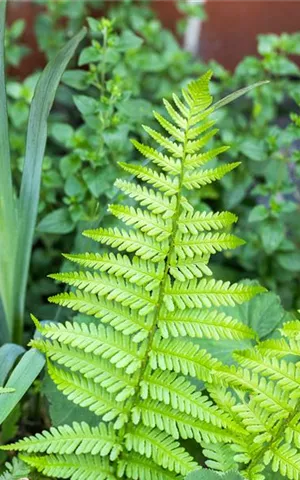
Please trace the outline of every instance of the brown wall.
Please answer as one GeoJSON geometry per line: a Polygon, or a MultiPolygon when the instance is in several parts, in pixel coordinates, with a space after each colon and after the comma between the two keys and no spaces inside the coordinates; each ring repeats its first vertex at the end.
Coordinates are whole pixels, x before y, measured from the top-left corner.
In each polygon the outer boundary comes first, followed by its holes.
{"type": "Polygon", "coordinates": [[[256,53],[256,38],[259,33],[281,33],[286,32],[290,33],[300,31],[300,2],[297,0],[266,0],[262,1],[256,0],[207,0],[206,9],[208,16],[208,21],[203,24],[200,45],[200,54],[205,60],[214,59],[222,64],[229,69],[233,69],[240,60],[246,55],[251,55],[256,53]]]}
{"type": "MultiPolygon", "coordinates": [[[[205,60],[214,59],[222,64],[227,68],[233,69],[244,56],[256,53],[256,38],[259,33],[275,33],[300,31],[300,1],[296,0],[207,0],[206,5],[208,20],[203,23],[200,41],[200,55],[205,60]]],[[[8,22],[10,23],[17,18],[25,18],[27,25],[23,40],[35,51],[26,58],[22,64],[21,75],[25,76],[44,63],[43,56],[37,52],[33,29],[35,16],[40,9],[36,4],[22,0],[8,1],[8,22]]],[[[153,0],[152,5],[166,27],[175,31],[175,23],[181,17],[176,8],[176,0],[153,0]]]]}

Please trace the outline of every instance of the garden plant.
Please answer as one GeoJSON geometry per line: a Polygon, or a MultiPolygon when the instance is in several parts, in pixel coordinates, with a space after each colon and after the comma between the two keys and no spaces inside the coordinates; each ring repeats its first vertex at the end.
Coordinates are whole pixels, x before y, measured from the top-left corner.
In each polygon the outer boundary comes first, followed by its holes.
{"type": "MultiPolygon", "coordinates": [[[[5,1],[0,4],[0,87],[1,109],[0,144],[0,265],[0,480],[92,479],[177,480],[300,480],[299,373],[299,239],[299,68],[289,56],[300,54],[300,34],[263,35],[257,40],[260,58],[246,57],[232,74],[214,61],[207,65],[184,50],[172,33],[162,27],[146,1],[140,6],[129,0],[110,5],[89,1],[76,2],[71,10],[68,1],[36,0],[45,9],[37,16],[35,30],[39,47],[49,62],[45,69],[22,80],[13,71],[29,51],[20,40],[26,24],[19,19],[5,30],[5,1]]],[[[203,16],[203,9],[179,1],[182,13],[203,16]]]]}

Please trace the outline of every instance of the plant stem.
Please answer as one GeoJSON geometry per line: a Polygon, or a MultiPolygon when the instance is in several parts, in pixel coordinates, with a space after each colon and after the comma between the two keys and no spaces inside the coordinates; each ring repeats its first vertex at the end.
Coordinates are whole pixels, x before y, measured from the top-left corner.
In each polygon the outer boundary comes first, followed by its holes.
{"type": "MultiPolygon", "coordinates": [[[[181,203],[182,193],[186,154],[186,145],[188,140],[187,135],[189,128],[189,123],[192,112],[187,120],[187,124],[183,146],[183,154],[181,162],[181,168],[179,178],[176,209],[172,221],[172,233],[169,242],[169,250],[165,262],[164,276],[163,277],[160,284],[159,291],[158,300],[155,308],[153,322],[147,341],[148,342],[146,352],[143,360],[141,364],[139,376],[136,383],[135,392],[131,400],[131,404],[128,410],[131,410],[140,403],[141,399],[140,390],[140,385],[146,372],[150,354],[156,332],[158,327],[157,326],[160,316],[161,309],[163,305],[163,300],[165,292],[165,289],[168,278],[168,273],[172,256],[174,251],[176,234],[178,229],[178,222],[181,212],[181,203]]],[[[120,436],[120,441],[123,442],[129,426],[133,424],[132,420],[130,420],[123,429],[120,436]]]]}

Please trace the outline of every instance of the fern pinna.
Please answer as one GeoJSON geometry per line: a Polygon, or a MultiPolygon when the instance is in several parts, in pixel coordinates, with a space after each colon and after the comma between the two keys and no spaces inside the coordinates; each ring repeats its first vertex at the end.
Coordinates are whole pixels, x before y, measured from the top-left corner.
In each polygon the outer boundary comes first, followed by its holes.
{"type": "MultiPolygon", "coordinates": [[[[242,303],[264,289],[260,287],[213,280],[208,263],[211,254],[243,244],[241,240],[225,230],[237,220],[230,212],[212,213],[195,211],[185,195],[186,191],[199,188],[223,177],[239,164],[235,163],[207,169],[206,164],[228,148],[224,147],[206,150],[207,144],[217,132],[209,116],[214,110],[209,89],[210,71],[197,81],[191,82],[182,92],[182,98],[173,95],[174,103],[164,102],[171,121],[155,112],[155,117],[167,136],[145,126],[146,132],[163,148],[162,152],[134,140],[134,145],[154,166],[120,164],[124,169],[139,179],[138,183],[118,179],[116,185],[140,206],[110,205],[109,211],[128,226],[124,228],[103,228],[84,232],[87,236],[112,249],[111,253],[67,255],[68,259],[90,270],[52,275],[56,279],[74,287],[73,291],[52,297],[51,301],[95,317],[98,322],[36,325],[43,337],[32,341],[32,345],[45,353],[48,361],[48,372],[59,389],[73,402],[91,410],[100,417],[98,426],[91,428],[85,423],[59,427],[18,442],[14,448],[22,452],[21,458],[48,476],[78,480],[132,479],[147,480],[182,479],[198,465],[180,443],[180,439],[192,438],[201,444],[230,443],[236,445],[237,438],[243,438],[243,449],[247,447],[248,427],[239,411],[232,415],[230,405],[235,400],[227,395],[225,407],[217,400],[224,393],[220,387],[213,388],[216,373],[224,385],[236,375],[189,338],[196,337],[238,339],[253,337],[253,333],[248,327],[219,311],[217,307],[242,303]],[[211,384],[214,403],[193,385],[190,376],[211,384]]],[[[237,382],[240,396],[244,387],[237,382]]],[[[247,457],[244,453],[239,455],[242,461],[247,457]]]]}

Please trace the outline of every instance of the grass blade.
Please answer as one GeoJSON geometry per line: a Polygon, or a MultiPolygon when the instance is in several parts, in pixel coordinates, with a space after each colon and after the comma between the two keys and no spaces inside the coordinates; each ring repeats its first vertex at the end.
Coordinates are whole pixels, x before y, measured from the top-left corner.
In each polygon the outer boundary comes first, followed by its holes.
{"type": "Polygon", "coordinates": [[[16,343],[20,343],[22,338],[24,303],[30,258],[38,207],[42,166],[47,137],[47,120],[61,77],[76,49],[85,34],[85,29],[82,29],[75,37],[71,39],[49,63],[41,75],[35,91],[30,110],[27,134],[25,158],[18,207],[18,234],[14,270],[13,300],[14,308],[14,327],[13,338],[16,343]]]}
{"type": "Polygon", "coordinates": [[[4,386],[3,385],[8,375],[16,361],[19,356],[25,352],[24,348],[18,345],[14,344],[4,344],[0,349],[0,386],[4,386]]]}
{"type": "MultiPolygon", "coordinates": [[[[13,233],[16,226],[15,208],[12,182],[10,156],[10,150],[8,128],[7,106],[5,76],[5,53],[4,48],[5,26],[6,1],[1,1],[0,4],[0,106],[1,104],[0,113],[0,249],[1,253],[0,258],[0,294],[3,306],[4,316],[1,314],[1,331],[3,335],[12,329],[12,324],[8,325],[9,320],[12,314],[11,307],[12,303],[10,298],[12,281],[12,265],[15,235],[13,233]],[[5,321],[7,325],[3,325],[5,321]]],[[[7,337],[2,339],[6,341],[7,337]]]]}
{"type": "Polygon", "coordinates": [[[5,385],[6,388],[11,388],[15,390],[13,393],[5,394],[1,395],[0,400],[0,426],[28,390],[41,371],[45,363],[45,358],[40,352],[35,349],[32,349],[26,352],[12,373],[5,385]]]}
{"type": "Polygon", "coordinates": [[[253,84],[249,86],[236,91],[230,94],[217,102],[213,105],[214,109],[215,110],[216,110],[230,103],[238,98],[243,95],[244,95],[254,89],[265,84],[267,84],[270,82],[267,80],[265,81],[261,81],[253,84]]]}

